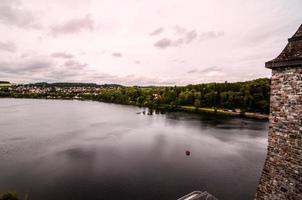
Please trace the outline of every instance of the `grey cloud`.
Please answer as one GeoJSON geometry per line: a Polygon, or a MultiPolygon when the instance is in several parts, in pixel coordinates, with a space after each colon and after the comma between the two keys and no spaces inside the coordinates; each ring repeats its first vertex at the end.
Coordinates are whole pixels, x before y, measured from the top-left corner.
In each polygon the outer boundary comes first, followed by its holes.
{"type": "MultiPolygon", "coordinates": [[[[157,77],[139,76],[132,74],[125,76],[120,76],[112,74],[101,73],[91,69],[85,67],[74,68],[79,62],[75,61],[66,63],[66,65],[60,65],[46,57],[18,62],[0,63],[0,78],[8,78],[12,81],[19,81],[20,83],[37,81],[60,82],[76,81],[81,82],[109,83],[116,83],[126,85],[174,85],[179,84],[183,85],[192,82],[192,78],[188,79],[184,79],[184,77],[165,77],[159,78],[157,77]]],[[[205,80],[216,78],[217,79],[223,77],[221,74],[215,73],[210,74],[203,74],[203,76],[199,76],[198,82],[201,77],[205,80]]],[[[208,71],[205,68],[204,71],[208,71]]]]}
{"type": "Polygon", "coordinates": [[[27,53],[22,53],[20,56],[20,58],[25,58],[29,56],[29,54],[27,53]]]}
{"type": "Polygon", "coordinates": [[[185,39],[183,38],[179,38],[176,40],[171,40],[167,38],[164,38],[160,40],[155,43],[154,46],[158,48],[165,49],[169,47],[175,47],[179,46],[183,44],[185,39]]]}
{"type": "Polygon", "coordinates": [[[67,74],[71,74],[72,71],[81,73],[80,71],[84,69],[87,65],[86,63],[82,63],[74,60],[70,60],[65,62],[64,65],[58,66],[58,63],[54,62],[54,61],[47,57],[37,57],[39,58],[35,58],[23,59],[19,61],[3,62],[0,63],[1,72],[3,73],[10,74],[15,74],[31,76],[35,75],[47,78],[48,75],[51,74],[55,75],[62,74],[62,75],[67,74]]]}
{"type": "Polygon", "coordinates": [[[74,19],[68,21],[62,24],[53,26],[51,29],[51,32],[53,36],[55,36],[65,34],[73,34],[78,33],[82,31],[93,31],[94,29],[94,22],[90,17],[89,15],[86,15],[84,18],[74,19]]]}
{"type": "Polygon", "coordinates": [[[183,44],[185,39],[187,38],[180,38],[172,42],[172,46],[178,46],[183,44]]]}
{"type": "Polygon", "coordinates": [[[190,74],[193,73],[197,73],[199,71],[197,69],[193,69],[186,72],[190,74]]]}
{"type": "Polygon", "coordinates": [[[11,52],[16,52],[17,50],[17,49],[16,45],[12,42],[0,42],[0,50],[11,52]]]}
{"type": "Polygon", "coordinates": [[[25,70],[31,72],[36,72],[41,71],[46,69],[50,69],[53,64],[53,62],[45,60],[46,61],[42,60],[34,60],[32,61],[31,61],[25,64],[23,70],[25,70]]]}
{"type": "Polygon", "coordinates": [[[227,76],[230,77],[222,68],[214,66],[210,67],[208,67],[201,69],[193,69],[187,72],[187,73],[191,74],[189,75],[191,83],[195,84],[207,82],[222,82],[229,79],[230,78],[226,78],[227,76]]]}
{"type": "Polygon", "coordinates": [[[16,61],[4,62],[0,62],[0,78],[7,77],[12,81],[19,80],[19,82],[23,82],[42,81],[76,81],[74,80],[81,81],[87,81],[86,77],[89,77],[89,75],[96,74],[96,72],[90,71],[87,68],[88,64],[84,63],[74,60],[69,60],[61,64],[54,61],[51,57],[43,56],[36,56],[36,59],[34,56],[30,56],[25,59],[21,59],[16,61]]]}
{"type": "Polygon", "coordinates": [[[114,52],[116,53],[112,53],[113,58],[114,57],[119,57],[117,58],[122,57],[122,54],[120,53],[114,52]]]}
{"type": "Polygon", "coordinates": [[[1,62],[0,64],[1,72],[9,74],[27,74],[38,72],[42,72],[48,69],[51,69],[52,65],[53,67],[53,62],[49,60],[39,59],[29,59],[31,60],[27,60],[19,62],[1,62]]]}
{"type": "Polygon", "coordinates": [[[190,43],[197,38],[197,32],[194,30],[190,30],[192,31],[187,32],[185,36],[185,43],[188,44],[190,43]]]}
{"type": "Polygon", "coordinates": [[[74,57],[73,55],[65,52],[55,52],[51,54],[51,56],[57,58],[61,58],[70,59],[74,57]]]}
{"type": "Polygon", "coordinates": [[[217,38],[222,37],[224,34],[225,33],[221,31],[219,32],[209,31],[207,32],[201,33],[199,36],[200,40],[214,39],[217,38]]]}
{"type": "Polygon", "coordinates": [[[83,69],[89,65],[87,63],[83,63],[73,60],[69,60],[65,62],[64,65],[65,66],[69,69],[83,69]]]}
{"type": "MultiPolygon", "coordinates": [[[[33,55],[17,61],[5,62],[0,62],[0,78],[10,79],[11,81],[28,82],[39,81],[58,82],[71,81],[105,83],[116,83],[126,85],[167,85],[186,84],[195,79],[180,77],[163,77],[161,78],[149,76],[139,76],[132,74],[125,76],[121,76],[103,73],[90,69],[87,64],[76,60],[68,60],[62,64],[56,62],[49,56],[33,56],[33,55]]],[[[220,79],[222,79],[224,74],[217,71],[222,69],[215,67],[209,67],[198,71],[199,75],[197,75],[199,81],[201,77],[205,80],[220,79]]],[[[190,73],[194,73],[192,69],[190,73]]]]}
{"type": "Polygon", "coordinates": [[[83,78],[84,76],[84,80],[101,84],[109,83],[113,83],[125,85],[138,85],[136,84],[143,85],[175,85],[178,81],[179,83],[179,79],[163,78],[141,76],[139,76],[132,74],[131,74],[124,76],[120,76],[112,74],[103,73],[99,73],[94,71],[89,71],[91,72],[86,73],[80,77],[83,78]]]}
{"type": "Polygon", "coordinates": [[[174,46],[172,45],[173,43],[170,39],[164,38],[160,40],[155,43],[154,46],[162,49],[165,49],[169,47],[174,46]]]}
{"type": "Polygon", "coordinates": [[[177,26],[173,28],[174,29],[178,38],[174,39],[165,38],[161,39],[154,43],[154,46],[161,49],[165,49],[169,47],[177,47],[183,45],[187,45],[199,38],[201,42],[203,40],[204,40],[217,38],[222,36],[225,34],[222,32],[216,32],[212,31],[206,32],[200,34],[195,30],[188,30],[184,28],[177,26]]]}
{"type": "Polygon", "coordinates": [[[207,73],[215,71],[216,72],[221,72],[222,70],[222,69],[216,66],[211,66],[213,67],[208,67],[201,70],[200,69],[200,73],[207,73]]]}
{"type": "Polygon", "coordinates": [[[91,78],[89,79],[103,81],[108,81],[108,80],[117,78],[118,77],[110,74],[103,73],[99,73],[101,74],[93,74],[89,76],[91,78]]]}
{"type": "Polygon", "coordinates": [[[161,34],[164,30],[165,29],[161,27],[157,29],[150,33],[151,36],[153,36],[161,34]]]}
{"type": "Polygon", "coordinates": [[[126,76],[119,76],[107,74],[102,74],[99,81],[101,81],[101,83],[117,83],[125,85],[137,85],[138,83],[141,85],[175,85],[177,81],[178,80],[170,79],[166,79],[153,77],[137,76],[133,74],[130,74],[126,76]]]}
{"type": "Polygon", "coordinates": [[[161,86],[172,85],[176,85],[176,83],[180,80],[171,78],[165,78],[149,77],[141,76],[129,75],[125,77],[122,77],[119,79],[127,85],[137,85],[138,83],[141,85],[154,85],[161,86]]]}
{"type": "Polygon", "coordinates": [[[44,76],[43,79],[47,79],[53,81],[57,81],[61,82],[68,81],[73,81],[77,80],[77,77],[80,76],[84,76],[84,73],[82,71],[76,70],[67,70],[63,68],[64,69],[58,68],[51,71],[49,71],[42,76],[44,76]]]}
{"type": "Polygon", "coordinates": [[[69,81],[73,82],[75,81],[84,82],[91,81],[90,76],[93,75],[98,74],[94,71],[90,70],[87,68],[88,64],[82,64],[79,62],[75,61],[75,63],[69,62],[71,63],[66,63],[66,65],[55,66],[52,70],[48,70],[47,73],[42,74],[41,77],[43,76],[43,79],[52,81],[61,82],[69,82],[69,81]]]}
{"type": "Polygon", "coordinates": [[[187,29],[179,26],[174,26],[173,28],[175,32],[175,33],[180,35],[185,33],[186,31],[187,33],[187,29]]]}
{"type": "Polygon", "coordinates": [[[21,1],[13,0],[1,0],[0,3],[0,22],[1,22],[8,25],[15,26],[21,28],[40,28],[40,26],[36,20],[36,19],[32,12],[23,8],[21,3],[19,2],[21,1]]]}
{"type": "Polygon", "coordinates": [[[210,66],[212,67],[207,67],[203,69],[200,70],[195,68],[188,71],[186,72],[190,74],[196,73],[201,74],[206,74],[214,72],[220,72],[224,71],[220,68],[216,66],[210,66]]]}

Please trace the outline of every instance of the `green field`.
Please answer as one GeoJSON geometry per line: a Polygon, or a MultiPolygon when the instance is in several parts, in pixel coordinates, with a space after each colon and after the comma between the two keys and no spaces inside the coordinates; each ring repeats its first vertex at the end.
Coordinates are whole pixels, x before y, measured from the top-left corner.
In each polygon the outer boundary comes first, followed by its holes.
{"type": "Polygon", "coordinates": [[[13,86],[15,84],[9,83],[0,83],[0,87],[6,87],[13,86]]]}
{"type": "MultiPolygon", "coordinates": [[[[193,106],[181,106],[181,110],[185,111],[194,112],[192,111],[201,112],[215,113],[215,109],[213,108],[197,108],[193,106]]],[[[231,115],[239,115],[239,113],[227,111],[225,111],[221,109],[216,109],[216,113],[231,115]]]]}
{"type": "Polygon", "coordinates": [[[214,113],[229,116],[239,116],[249,118],[258,119],[262,119],[266,120],[268,119],[268,115],[266,114],[254,113],[248,112],[244,113],[236,112],[228,110],[222,109],[218,109],[217,108],[216,113],[214,108],[197,108],[193,106],[181,106],[180,109],[182,111],[189,112],[206,113],[214,113]]]}

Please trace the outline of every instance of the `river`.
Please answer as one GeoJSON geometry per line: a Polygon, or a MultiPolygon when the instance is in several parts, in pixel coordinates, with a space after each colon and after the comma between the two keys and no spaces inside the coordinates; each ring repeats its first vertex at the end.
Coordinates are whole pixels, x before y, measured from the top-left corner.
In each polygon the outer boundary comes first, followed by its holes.
{"type": "Polygon", "coordinates": [[[236,118],[219,118],[209,115],[200,115],[184,113],[172,113],[148,115],[141,114],[143,109],[138,107],[86,101],[20,99],[6,99],[0,99],[0,193],[6,191],[17,191],[22,198],[27,193],[31,200],[89,200],[113,200],[117,199],[134,200],[175,200],[180,197],[195,190],[205,190],[214,195],[221,200],[244,200],[253,199],[264,162],[266,154],[268,122],[236,118]],[[186,155],[186,151],[190,151],[190,155],[186,155]]]}

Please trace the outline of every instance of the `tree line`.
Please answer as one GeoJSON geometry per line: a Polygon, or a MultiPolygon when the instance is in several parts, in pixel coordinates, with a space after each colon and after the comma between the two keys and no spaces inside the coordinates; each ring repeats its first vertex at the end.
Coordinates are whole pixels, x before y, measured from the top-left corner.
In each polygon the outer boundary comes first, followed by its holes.
{"type": "MultiPolygon", "coordinates": [[[[56,91],[55,87],[46,93],[41,94],[29,93],[23,93],[21,94],[13,90],[4,89],[0,89],[0,96],[39,98],[51,97],[70,98],[79,97],[77,98],[106,102],[122,104],[142,106],[157,109],[173,110],[183,106],[191,106],[197,108],[208,108],[231,109],[229,110],[239,109],[243,112],[255,112],[268,114],[269,110],[270,84],[270,79],[264,78],[253,80],[252,81],[229,83],[207,83],[194,85],[167,87],[140,87],[138,86],[128,87],[117,85],[113,85],[113,87],[103,87],[96,92],[93,90],[92,85],[84,92],[74,91],[64,92],[64,90],[56,91]]],[[[59,84],[55,86],[61,85],[68,86],[68,84],[59,84]]]]}

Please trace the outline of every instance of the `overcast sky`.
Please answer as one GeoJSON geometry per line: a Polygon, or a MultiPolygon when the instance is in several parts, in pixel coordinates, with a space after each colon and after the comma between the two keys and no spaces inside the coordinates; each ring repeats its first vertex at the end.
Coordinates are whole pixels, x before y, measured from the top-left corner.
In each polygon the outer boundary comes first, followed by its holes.
{"type": "Polygon", "coordinates": [[[0,0],[0,79],[18,83],[38,82],[42,81],[53,82],[71,81],[76,82],[115,83],[129,85],[182,85],[208,82],[241,81],[270,76],[270,70],[264,68],[264,63],[278,55],[287,43],[287,38],[291,37],[302,22],[302,0],[167,0],[0,0]]]}

